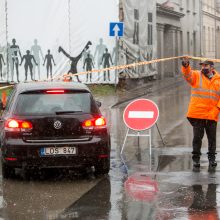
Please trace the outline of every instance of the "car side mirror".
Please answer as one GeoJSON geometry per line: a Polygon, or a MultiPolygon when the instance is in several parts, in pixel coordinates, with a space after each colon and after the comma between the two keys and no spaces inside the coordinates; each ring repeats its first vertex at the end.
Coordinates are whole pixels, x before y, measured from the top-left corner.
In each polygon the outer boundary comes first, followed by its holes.
{"type": "Polygon", "coordinates": [[[96,101],[97,106],[100,107],[102,106],[100,105],[102,105],[100,101],[96,101]]]}

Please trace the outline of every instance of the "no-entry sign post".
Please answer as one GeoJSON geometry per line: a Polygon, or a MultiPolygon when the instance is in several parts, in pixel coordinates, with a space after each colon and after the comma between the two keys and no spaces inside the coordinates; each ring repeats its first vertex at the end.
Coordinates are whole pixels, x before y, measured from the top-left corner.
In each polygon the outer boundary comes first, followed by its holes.
{"type": "Polygon", "coordinates": [[[157,106],[153,101],[146,99],[138,99],[128,104],[124,111],[123,118],[124,122],[128,128],[127,131],[121,151],[121,155],[123,152],[127,137],[130,136],[134,136],[141,137],[139,136],[149,137],[150,155],[151,157],[151,132],[150,128],[157,122],[159,115],[159,111],[157,106]],[[142,134],[139,132],[147,130],[148,130],[148,133],[142,134]],[[137,133],[129,133],[130,129],[135,131],[137,133]]]}

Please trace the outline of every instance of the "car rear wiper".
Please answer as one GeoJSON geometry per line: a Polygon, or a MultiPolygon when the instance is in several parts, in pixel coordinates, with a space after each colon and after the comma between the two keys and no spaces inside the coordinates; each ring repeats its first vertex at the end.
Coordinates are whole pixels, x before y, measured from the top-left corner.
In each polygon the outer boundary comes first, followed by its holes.
{"type": "Polygon", "coordinates": [[[56,113],[55,111],[56,115],[68,114],[72,114],[80,112],[83,112],[81,111],[56,111],[56,113]]]}

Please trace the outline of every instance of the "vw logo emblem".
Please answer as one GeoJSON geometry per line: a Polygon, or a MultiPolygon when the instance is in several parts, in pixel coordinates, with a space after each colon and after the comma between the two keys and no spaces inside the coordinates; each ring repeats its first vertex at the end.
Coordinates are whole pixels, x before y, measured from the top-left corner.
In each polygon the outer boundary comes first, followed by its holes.
{"type": "Polygon", "coordinates": [[[57,120],[57,121],[54,122],[54,128],[56,129],[60,129],[62,127],[62,123],[61,122],[57,120]]]}

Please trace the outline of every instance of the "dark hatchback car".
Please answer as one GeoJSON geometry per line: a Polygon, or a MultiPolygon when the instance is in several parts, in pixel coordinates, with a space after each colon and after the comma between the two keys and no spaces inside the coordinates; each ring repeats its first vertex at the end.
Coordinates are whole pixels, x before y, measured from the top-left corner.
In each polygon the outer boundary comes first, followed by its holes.
{"type": "Polygon", "coordinates": [[[1,136],[0,136],[2,155],[2,167],[3,177],[10,177],[14,172],[16,167],[24,169],[29,168],[85,168],[94,166],[96,174],[104,174],[109,172],[110,166],[110,137],[105,119],[102,115],[99,109],[100,103],[94,100],[90,91],[86,85],[78,83],[68,82],[42,82],[38,83],[19,83],[13,90],[8,98],[6,106],[2,115],[0,123],[1,129],[1,136]]]}

